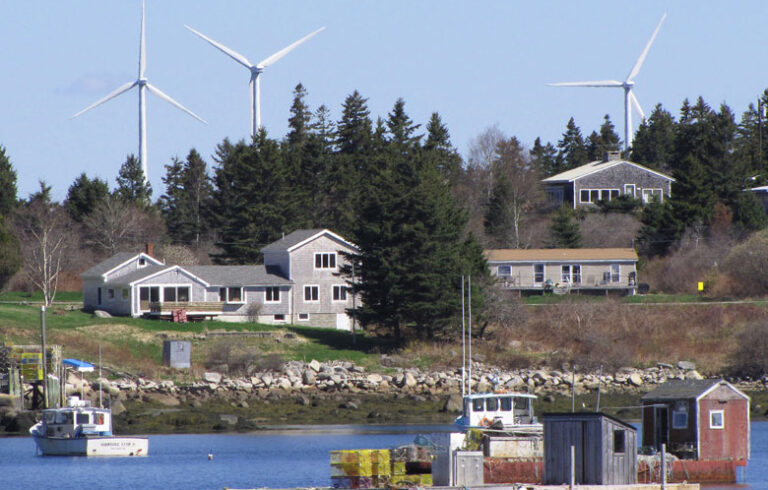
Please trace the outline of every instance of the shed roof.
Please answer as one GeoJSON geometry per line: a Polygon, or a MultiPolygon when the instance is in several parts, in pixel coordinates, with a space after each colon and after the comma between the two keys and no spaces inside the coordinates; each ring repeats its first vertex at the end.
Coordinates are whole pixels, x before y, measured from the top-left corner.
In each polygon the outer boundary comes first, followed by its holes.
{"type": "Polygon", "coordinates": [[[182,268],[202,279],[209,284],[217,286],[237,286],[260,285],[285,285],[292,284],[292,281],[278,275],[269,273],[263,265],[220,265],[216,266],[187,266],[182,268]]]}
{"type": "Polygon", "coordinates": [[[491,249],[483,251],[488,262],[534,262],[547,261],[551,262],[564,261],[638,261],[638,256],[634,249],[630,248],[583,248],[579,249],[491,249]]]}
{"type": "Polygon", "coordinates": [[[715,386],[722,383],[727,384],[723,379],[705,379],[703,380],[670,380],[663,383],[653,390],[643,396],[641,400],[646,401],[686,399],[696,398],[715,386]]]}
{"type": "Polygon", "coordinates": [[[553,420],[580,421],[605,418],[623,426],[629,430],[636,432],[636,428],[628,423],[608,414],[601,412],[566,412],[562,413],[545,413],[541,416],[542,422],[546,422],[548,420],[553,420]]]}
{"type": "Polygon", "coordinates": [[[668,180],[673,181],[675,180],[671,177],[633,162],[625,160],[618,159],[609,161],[599,160],[591,162],[586,164],[560,173],[549,177],[542,180],[542,182],[549,183],[571,182],[591,174],[603,171],[618,165],[630,165],[668,180]]]}

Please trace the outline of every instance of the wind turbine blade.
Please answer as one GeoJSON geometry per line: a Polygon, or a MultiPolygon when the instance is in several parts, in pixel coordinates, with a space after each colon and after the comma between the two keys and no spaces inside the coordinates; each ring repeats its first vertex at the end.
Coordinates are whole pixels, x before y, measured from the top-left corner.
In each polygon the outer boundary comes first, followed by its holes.
{"type": "Polygon", "coordinates": [[[94,103],[74,115],[69,119],[73,119],[90,110],[129,90],[138,84],[135,80],[134,82],[128,82],[106,96],[94,103]]]}
{"type": "Polygon", "coordinates": [[[651,46],[654,41],[667,14],[664,13],[657,25],[651,37],[626,79],[627,82],[633,80],[638,73],[648,53],[651,46]]]}
{"type": "Polygon", "coordinates": [[[200,121],[206,124],[208,123],[190,110],[186,108],[178,102],[157,88],[148,83],[147,82],[146,86],[150,91],[162,99],[200,121]]]}
{"type": "Polygon", "coordinates": [[[640,115],[644,122],[646,119],[646,117],[642,109],[640,104],[633,91],[630,91],[629,96],[630,99],[632,104],[635,109],[640,115]]]}
{"type": "Polygon", "coordinates": [[[187,25],[184,26],[192,32],[208,42],[215,47],[229,56],[233,59],[247,68],[252,70],[253,66],[252,63],[244,56],[216,41],[208,37],[191,27],[187,25]]]}
{"type": "Polygon", "coordinates": [[[139,79],[144,78],[146,63],[146,53],[145,30],[145,1],[142,1],[142,11],[141,26],[140,43],[139,66],[139,79]]]}
{"type": "Polygon", "coordinates": [[[272,64],[280,59],[286,55],[301,44],[308,40],[317,34],[325,29],[325,27],[321,27],[321,28],[311,33],[288,46],[270,56],[259,63],[258,66],[262,67],[266,67],[272,64]]]}
{"type": "Polygon", "coordinates": [[[604,80],[602,81],[594,81],[572,82],[566,82],[552,83],[546,84],[550,86],[565,87],[623,87],[623,83],[619,81],[615,80],[604,80]]]}

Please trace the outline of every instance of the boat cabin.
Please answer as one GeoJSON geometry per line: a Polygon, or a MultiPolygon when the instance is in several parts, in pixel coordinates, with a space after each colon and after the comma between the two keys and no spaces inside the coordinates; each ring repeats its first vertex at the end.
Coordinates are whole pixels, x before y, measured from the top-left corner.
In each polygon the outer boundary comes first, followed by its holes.
{"type": "Polygon", "coordinates": [[[69,407],[63,408],[42,410],[42,420],[45,436],[63,438],[74,438],[92,435],[107,436],[112,434],[111,414],[109,410],[92,407],[88,402],[77,400],[70,400],[69,407]]]}
{"type": "Polygon", "coordinates": [[[521,429],[527,428],[540,431],[542,427],[537,421],[533,411],[533,401],[536,397],[535,395],[520,393],[478,393],[464,396],[462,415],[455,420],[456,425],[463,430],[471,428],[493,428],[506,429],[510,428],[521,429]]]}

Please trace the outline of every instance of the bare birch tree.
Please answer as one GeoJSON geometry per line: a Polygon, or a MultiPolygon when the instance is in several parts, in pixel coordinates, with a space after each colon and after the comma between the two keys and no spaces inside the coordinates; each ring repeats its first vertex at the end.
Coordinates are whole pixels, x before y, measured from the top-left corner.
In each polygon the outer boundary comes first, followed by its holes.
{"type": "Polygon", "coordinates": [[[68,254],[74,242],[73,224],[69,215],[64,208],[50,199],[50,187],[41,181],[39,191],[31,196],[28,201],[17,209],[14,216],[15,230],[21,246],[24,270],[32,284],[42,291],[45,305],[50,306],[56,295],[59,277],[69,258],[68,254]]]}

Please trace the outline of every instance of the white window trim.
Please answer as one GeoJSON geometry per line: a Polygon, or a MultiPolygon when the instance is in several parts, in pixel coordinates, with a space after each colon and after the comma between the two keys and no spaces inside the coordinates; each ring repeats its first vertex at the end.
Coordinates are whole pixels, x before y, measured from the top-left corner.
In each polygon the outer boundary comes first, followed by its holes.
{"type": "Polygon", "coordinates": [[[338,254],[335,252],[315,252],[313,258],[313,264],[314,270],[325,270],[332,271],[337,270],[338,266],[338,254]],[[317,268],[317,256],[329,255],[329,264],[330,262],[330,256],[334,256],[334,267],[322,267],[322,257],[321,260],[321,266],[317,268]]]}
{"type": "Polygon", "coordinates": [[[346,285],[332,285],[331,290],[331,299],[332,303],[344,303],[348,301],[349,299],[349,292],[346,285]],[[346,298],[344,299],[334,299],[334,289],[337,287],[341,288],[346,291],[346,298]]]}
{"type": "Polygon", "coordinates": [[[672,412],[672,429],[688,429],[688,414],[686,411],[676,410],[672,412]],[[676,424],[676,416],[684,416],[685,420],[684,424],[676,424]]]}
{"type": "Polygon", "coordinates": [[[641,191],[642,203],[646,204],[650,203],[650,200],[646,198],[646,195],[653,196],[654,192],[658,191],[660,198],[659,202],[662,203],[664,202],[664,192],[663,188],[643,188],[641,191]]]}
{"type": "Polygon", "coordinates": [[[266,286],[264,292],[264,303],[267,304],[278,304],[282,302],[282,293],[279,286],[266,286]],[[270,290],[275,290],[273,289],[277,289],[278,293],[278,300],[271,300],[267,299],[267,292],[270,290]]]}
{"type": "Polygon", "coordinates": [[[279,313],[273,315],[273,322],[278,323],[286,323],[286,315],[284,314],[279,314],[279,313]],[[283,316],[283,318],[281,319],[277,319],[276,317],[278,316],[283,316]]]}
{"type": "Polygon", "coordinates": [[[628,195],[632,197],[633,199],[636,198],[636,185],[634,184],[624,184],[624,195],[628,195]],[[629,193],[628,190],[632,190],[629,193]]]}
{"type": "MultiPolygon", "coordinates": [[[[222,288],[226,290],[224,304],[246,304],[245,296],[245,292],[243,287],[235,287],[237,286],[227,287],[226,286],[222,288]],[[240,300],[235,301],[231,300],[230,293],[230,289],[240,289],[240,300]]],[[[219,296],[220,299],[220,293],[219,296]]]]}
{"type": "MultiPolygon", "coordinates": [[[[192,284],[173,284],[169,283],[167,284],[157,285],[160,287],[159,296],[161,298],[160,303],[167,302],[165,298],[165,288],[174,288],[176,291],[176,299],[172,302],[178,302],[178,288],[180,287],[184,288],[185,287],[189,289],[189,298],[188,302],[192,300],[192,284]]],[[[151,287],[156,285],[152,285],[151,287]]]]}
{"type": "Polygon", "coordinates": [[[513,275],[512,274],[512,266],[507,264],[507,265],[501,264],[503,265],[497,265],[497,276],[501,277],[505,277],[513,275]],[[501,271],[502,268],[508,268],[510,273],[506,274],[502,274],[501,271]]]}
{"type": "Polygon", "coordinates": [[[306,285],[304,286],[303,295],[303,301],[304,303],[308,303],[315,304],[320,302],[319,295],[320,288],[319,285],[315,285],[313,284],[311,285],[306,285]],[[317,291],[317,299],[310,299],[308,300],[306,296],[306,292],[308,288],[315,288],[317,291]]]}
{"type": "Polygon", "coordinates": [[[113,288],[108,288],[106,289],[107,299],[110,303],[111,302],[115,300],[115,289],[113,288]]]}
{"type": "Polygon", "coordinates": [[[621,264],[611,264],[610,267],[610,283],[620,283],[621,281],[621,264]],[[614,266],[618,266],[618,271],[616,275],[614,277],[614,266]]]}
{"type": "Polygon", "coordinates": [[[298,321],[309,321],[310,319],[310,314],[308,313],[298,313],[298,321]]]}
{"type": "Polygon", "coordinates": [[[621,190],[616,188],[579,188],[579,204],[594,204],[598,201],[591,201],[591,191],[597,191],[600,195],[604,192],[608,192],[608,202],[612,199],[609,194],[613,191],[616,191],[617,197],[621,195],[621,190]],[[587,190],[589,198],[587,201],[582,200],[582,192],[587,190]]]}
{"type": "Polygon", "coordinates": [[[724,410],[709,410],[709,429],[724,430],[725,426],[724,410]],[[713,425],[713,415],[720,414],[721,425],[713,425]]]}

